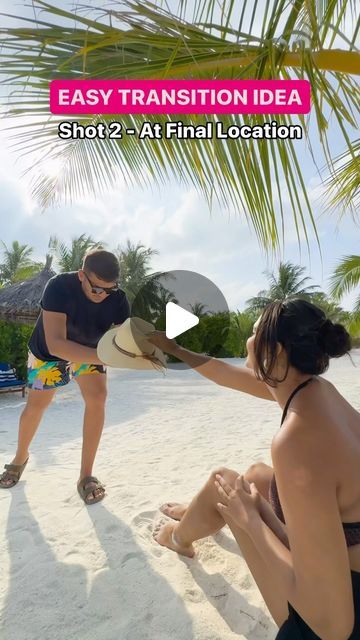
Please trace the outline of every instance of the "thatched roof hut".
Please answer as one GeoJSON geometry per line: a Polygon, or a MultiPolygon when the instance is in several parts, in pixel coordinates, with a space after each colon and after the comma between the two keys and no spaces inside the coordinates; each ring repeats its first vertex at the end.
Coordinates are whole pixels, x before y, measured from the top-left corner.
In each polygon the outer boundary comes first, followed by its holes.
{"type": "Polygon", "coordinates": [[[55,273],[51,268],[52,256],[47,256],[45,266],[43,270],[35,276],[27,280],[11,285],[0,290],[0,316],[5,317],[11,317],[27,319],[34,319],[38,316],[40,308],[39,303],[45,286],[48,281],[55,273]]]}

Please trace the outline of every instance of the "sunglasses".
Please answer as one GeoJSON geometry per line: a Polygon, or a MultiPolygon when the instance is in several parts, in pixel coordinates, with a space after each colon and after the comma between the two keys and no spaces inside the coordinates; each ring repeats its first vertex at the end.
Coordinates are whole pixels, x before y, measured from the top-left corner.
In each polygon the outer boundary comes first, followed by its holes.
{"type": "Polygon", "coordinates": [[[85,271],[84,270],[84,274],[91,288],[91,292],[94,294],[98,294],[105,293],[108,295],[117,292],[119,289],[119,285],[117,284],[112,287],[102,287],[94,285],[91,281],[87,275],[85,271]]]}

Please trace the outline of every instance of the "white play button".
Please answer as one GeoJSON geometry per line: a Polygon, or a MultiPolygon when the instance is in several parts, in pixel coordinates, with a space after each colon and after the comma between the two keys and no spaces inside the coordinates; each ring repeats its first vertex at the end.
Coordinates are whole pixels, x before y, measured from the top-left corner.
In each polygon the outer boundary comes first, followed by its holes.
{"type": "MultiPolygon", "coordinates": [[[[165,272],[153,274],[138,291],[131,305],[131,315],[147,320],[159,331],[165,332],[169,339],[176,338],[181,346],[206,355],[208,359],[214,358],[226,358],[232,355],[228,340],[230,325],[230,313],[225,297],[216,285],[206,277],[195,272],[184,270],[174,270],[165,272]],[[148,304],[143,303],[151,298],[152,302],[148,304]],[[156,291],[156,300],[153,296],[156,291]]],[[[180,365],[178,360],[175,356],[169,358],[167,366],[177,371],[190,366],[184,363],[180,365]]],[[[139,340],[138,350],[143,351],[143,341],[139,340]]],[[[203,358],[198,366],[201,367],[204,362],[203,358]]]]}
{"type": "Polygon", "coordinates": [[[195,315],[186,310],[173,302],[166,303],[166,334],[167,338],[171,339],[175,338],[185,332],[199,324],[199,318],[195,315]]]}

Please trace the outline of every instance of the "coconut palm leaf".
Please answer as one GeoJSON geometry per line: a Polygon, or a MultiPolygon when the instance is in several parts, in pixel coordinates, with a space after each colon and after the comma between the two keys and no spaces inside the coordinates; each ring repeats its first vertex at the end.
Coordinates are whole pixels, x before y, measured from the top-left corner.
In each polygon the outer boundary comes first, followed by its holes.
{"type": "MultiPolygon", "coordinates": [[[[74,13],[60,9],[40,0],[34,0],[34,6],[41,12],[36,20],[16,17],[23,26],[0,29],[4,42],[1,58],[10,88],[10,113],[15,119],[15,145],[30,155],[33,193],[45,207],[86,194],[105,193],[122,176],[128,185],[163,184],[172,177],[185,185],[192,184],[206,196],[210,206],[215,199],[222,205],[243,212],[265,249],[279,247],[281,233],[290,221],[284,205],[288,200],[297,234],[303,231],[307,241],[309,225],[317,231],[296,146],[291,140],[137,140],[129,135],[122,139],[59,141],[56,126],[63,118],[49,116],[49,80],[79,78],[208,78],[309,79],[312,86],[313,112],[325,162],[330,176],[329,189],[334,188],[334,161],[328,133],[329,121],[343,139],[345,153],[355,167],[356,157],[349,131],[355,128],[359,110],[358,87],[353,75],[360,71],[360,56],[354,45],[360,24],[356,19],[357,3],[353,0],[268,0],[264,2],[243,0],[239,15],[239,5],[232,0],[219,3],[214,0],[179,1],[170,14],[165,1],[127,0],[96,10],[88,8],[74,13]],[[53,159],[62,162],[56,177],[47,175],[47,165],[53,159]],[[345,21],[349,26],[352,13],[354,26],[352,34],[344,33],[345,21]],[[343,43],[343,49],[334,49],[337,38],[343,43]]],[[[121,116],[123,126],[139,129],[144,121],[165,123],[169,116],[121,116]]],[[[263,124],[265,116],[221,116],[225,128],[233,124],[263,124]]],[[[356,186],[354,180],[343,178],[341,202],[348,206],[356,186]]],[[[265,119],[283,124],[301,123],[308,126],[310,118],[275,115],[265,119]]],[[[189,116],[180,117],[186,125],[217,120],[217,116],[189,116]]],[[[107,116],[83,116],[75,119],[81,123],[111,122],[114,118],[107,116]]]]}
{"type": "MultiPolygon", "coordinates": [[[[344,256],[339,264],[336,268],[335,271],[330,280],[330,293],[334,298],[336,300],[340,300],[342,296],[354,289],[359,288],[360,291],[360,256],[356,255],[351,255],[347,256],[344,256]]],[[[355,301],[355,305],[353,310],[354,316],[360,316],[360,292],[355,301]]]]}
{"type": "Polygon", "coordinates": [[[41,272],[44,268],[44,263],[40,262],[33,262],[32,264],[26,267],[20,267],[16,272],[11,283],[22,282],[31,278],[32,278],[41,272]]]}
{"type": "Polygon", "coordinates": [[[341,206],[346,209],[350,209],[354,214],[354,218],[358,218],[360,209],[360,139],[353,142],[353,153],[348,153],[347,151],[336,158],[333,163],[333,167],[329,176],[325,182],[328,187],[326,197],[330,196],[330,207],[336,207],[341,206]]]}

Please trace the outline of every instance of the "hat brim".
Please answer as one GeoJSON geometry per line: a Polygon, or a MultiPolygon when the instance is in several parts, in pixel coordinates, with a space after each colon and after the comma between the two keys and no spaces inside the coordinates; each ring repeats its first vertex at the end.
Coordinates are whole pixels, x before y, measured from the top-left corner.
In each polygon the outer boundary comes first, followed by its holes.
{"type": "MultiPolygon", "coordinates": [[[[119,327],[113,327],[104,334],[97,345],[97,354],[100,360],[106,365],[116,368],[122,368],[136,370],[153,370],[157,368],[153,362],[143,357],[135,357],[128,356],[118,351],[114,345],[113,341],[118,331],[119,327]]],[[[154,355],[164,368],[166,368],[166,359],[164,353],[156,347],[155,348],[154,355]]]]}

